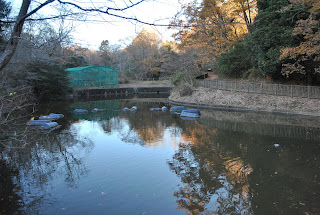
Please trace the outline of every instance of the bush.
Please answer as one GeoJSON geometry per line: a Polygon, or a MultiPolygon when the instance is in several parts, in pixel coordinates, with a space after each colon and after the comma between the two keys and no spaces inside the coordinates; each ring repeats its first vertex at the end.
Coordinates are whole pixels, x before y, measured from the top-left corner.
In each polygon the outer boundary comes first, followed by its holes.
{"type": "Polygon", "coordinates": [[[180,85],[179,84],[178,91],[180,96],[182,97],[187,96],[191,96],[193,92],[193,88],[190,84],[184,83],[180,85]]]}
{"type": "Polygon", "coordinates": [[[173,76],[172,76],[170,80],[171,82],[174,86],[178,86],[187,75],[187,73],[185,72],[179,72],[177,73],[173,76]]]}
{"type": "Polygon", "coordinates": [[[65,71],[65,67],[54,62],[40,61],[29,63],[26,68],[27,75],[26,79],[32,87],[35,94],[38,98],[45,99],[56,99],[61,98],[72,92],[72,90],[68,76],[68,72],[65,71]]]}
{"type": "Polygon", "coordinates": [[[259,79],[264,78],[264,77],[259,70],[255,69],[256,68],[252,68],[250,69],[249,69],[243,73],[242,78],[245,79],[259,79]]]}
{"type": "Polygon", "coordinates": [[[125,84],[129,83],[129,80],[126,78],[120,78],[118,82],[120,84],[125,84]]]}
{"type": "Polygon", "coordinates": [[[243,41],[235,43],[233,48],[232,48],[226,53],[222,55],[219,59],[219,70],[218,70],[220,74],[229,77],[238,78],[242,77],[245,72],[251,68],[252,68],[251,59],[251,53],[248,45],[246,40],[243,41]]]}
{"type": "Polygon", "coordinates": [[[85,60],[83,56],[70,56],[72,57],[67,57],[63,60],[65,60],[64,66],[67,68],[79,67],[84,66],[88,66],[88,64],[85,60]]]}

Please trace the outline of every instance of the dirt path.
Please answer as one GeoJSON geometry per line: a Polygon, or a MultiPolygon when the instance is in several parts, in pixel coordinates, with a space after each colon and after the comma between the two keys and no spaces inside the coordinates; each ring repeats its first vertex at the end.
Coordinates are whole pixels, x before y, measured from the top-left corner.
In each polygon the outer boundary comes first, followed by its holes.
{"type": "Polygon", "coordinates": [[[208,78],[207,76],[206,80],[213,80],[218,79],[218,75],[211,73],[213,72],[208,72],[208,78]]]}

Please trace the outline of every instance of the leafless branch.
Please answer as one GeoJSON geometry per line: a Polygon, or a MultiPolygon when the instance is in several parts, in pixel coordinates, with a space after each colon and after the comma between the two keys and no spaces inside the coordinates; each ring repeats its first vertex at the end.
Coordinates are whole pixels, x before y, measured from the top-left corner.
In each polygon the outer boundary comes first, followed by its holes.
{"type": "Polygon", "coordinates": [[[120,11],[124,11],[135,6],[136,6],[145,1],[146,0],[140,0],[139,2],[135,3],[130,2],[132,3],[132,4],[123,8],[113,8],[109,7],[105,10],[107,11],[103,11],[99,9],[93,8],[88,9],[80,7],[80,6],[74,3],[62,1],[60,0],[57,1],[61,4],[70,5],[75,7],[83,11],[94,12],[100,12],[107,13],[108,15],[109,10],[120,11]]]}

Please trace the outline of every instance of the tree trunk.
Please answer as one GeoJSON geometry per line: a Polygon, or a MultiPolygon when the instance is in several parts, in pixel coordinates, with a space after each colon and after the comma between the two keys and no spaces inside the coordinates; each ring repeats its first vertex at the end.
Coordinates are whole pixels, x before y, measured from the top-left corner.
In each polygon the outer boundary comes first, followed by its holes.
{"type": "Polygon", "coordinates": [[[0,71],[6,67],[6,66],[10,61],[16,50],[22,32],[24,21],[25,23],[26,18],[27,18],[38,11],[40,9],[46,5],[51,3],[56,0],[48,0],[42,4],[41,4],[33,10],[31,12],[27,13],[30,5],[31,4],[31,0],[23,0],[18,17],[17,18],[8,43],[4,52],[1,54],[0,59],[0,71]]]}
{"type": "Polygon", "coordinates": [[[10,38],[5,50],[1,55],[0,60],[0,70],[1,70],[8,64],[12,57],[17,47],[22,30],[25,18],[24,18],[27,13],[29,6],[30,6],[31,0],[23,0],[18,17],[17,18],[10,38]]]}

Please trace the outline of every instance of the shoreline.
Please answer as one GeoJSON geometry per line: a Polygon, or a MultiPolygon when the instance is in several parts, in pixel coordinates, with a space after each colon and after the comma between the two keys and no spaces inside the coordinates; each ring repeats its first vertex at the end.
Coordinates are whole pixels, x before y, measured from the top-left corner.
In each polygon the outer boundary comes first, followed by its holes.
{"type": "Polygon", "coordinates": [[[205,104],[195,103],[191,103],[181,102],[168,99],[169,103],[174,105],[191,107],[195,107],[223,111],[237,112],[254,113],[267,113],[271,114],[288,115],[296,115],[311,116],[315,116],[320,117],[320,113],[318,114],[310,112],[298,112],[286,110],[279,110],[275,109],[271,110],[263,109],[256,109],[244,107],[231,106],[215,105],[205,104]]]}
{"type": "Polygon", "coordinates": [[[192,95],[181,97],[177,89],[173,89],[168,99],[170,104],[177,105],[185,105],[185,106],[226,111],[256,113],[264,113],[284,115],[294,115],[313,116],[320,117],[320,100],[303,98],[281,96],[263,95],[248,93],[241,93],[209,89],[207,88],[201,87],[194,89],[192,95]]]}

